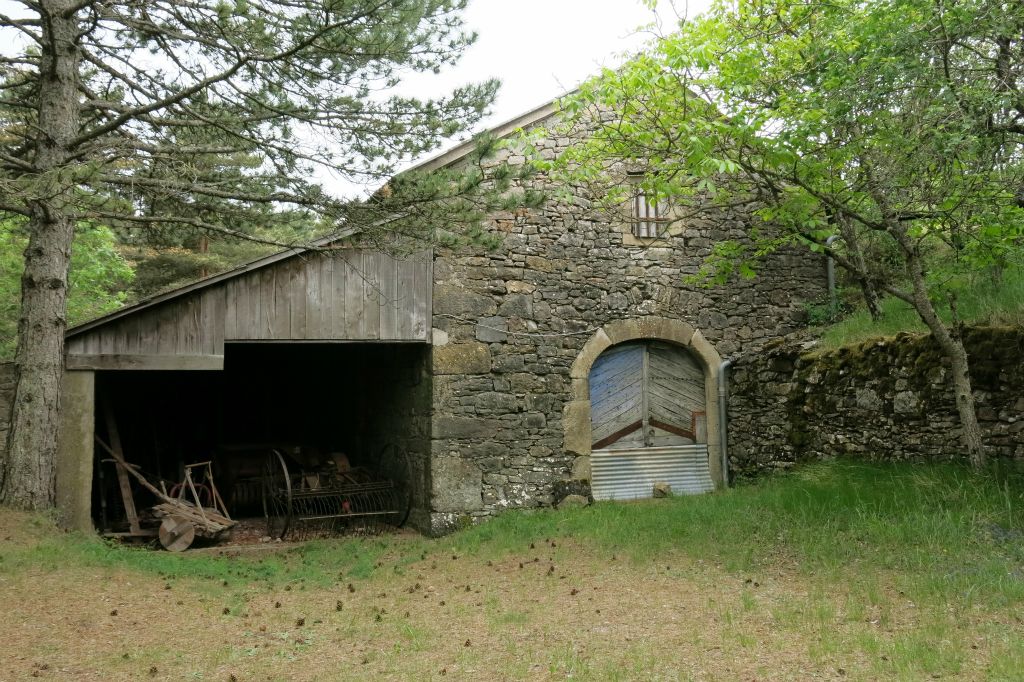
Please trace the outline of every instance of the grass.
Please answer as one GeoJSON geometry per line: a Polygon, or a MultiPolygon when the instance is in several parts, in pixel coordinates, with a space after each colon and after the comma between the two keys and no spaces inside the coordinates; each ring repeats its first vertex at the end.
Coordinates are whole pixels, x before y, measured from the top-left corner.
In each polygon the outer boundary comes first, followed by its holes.
{"type": "Polygon", "coordinates": [[[921,679],[933,676],[1001,680],[1024,679],[1024,473],[1011,469],[978,473],[956,466],[832,462],[812,465],[722,493],[627,504],[602,503],[581,510],[514,512],[441,540],[404,536],[317,542],[253,559],[129,549],[81,536],[55,533],[43,518],[0,512],[0,580],[9,631],[0,658],[0,678],[127,679],[418,679],[446,677],[457,679],[921,679]]]}
{"type": "MultiPolygon", "coordinates": [[[[961,319],[968,323],[1013,326],[1024,326],[1024,272],[1018,269],[1005,271],[1001,282],[995,284],[988,276],[978,275],[964,285],[958,295],[958,311],[961,319]]],[[[827,350],[880,337],[891,336],[901,332],[927,332],[926,328],[910,305],[890,296],[881,301],[882,317],[877,321],[873,321],[865,309],[858,309],[841,320],[822,329],[820,336],[822,349],[827,350]]],[[[948,322],[951,316],[948,305],[939,305],[940,318],[948,322]]]]}

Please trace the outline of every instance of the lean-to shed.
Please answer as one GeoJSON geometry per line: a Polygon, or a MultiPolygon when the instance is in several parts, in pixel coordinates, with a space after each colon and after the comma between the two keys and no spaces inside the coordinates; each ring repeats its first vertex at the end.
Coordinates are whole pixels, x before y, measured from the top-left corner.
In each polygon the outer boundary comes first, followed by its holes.
{"type": "Polygon", "coordinates": [[[422,506],[430,404],[428,374],[433,260],[427,252],[401,257],[356,247],[333,248],[327,239],[317,249],[286,251],[164,294],[69,330],[66,341],[65,418],[61,428],[59,486],[60,505],[71,512],[77,526],[111,525],[120,512],[114,469],[104,465],[103,444],[116,432],[127,458],[155,479],[178,480],[182,465],[212,458],[224,496],[239,515],[263,513],[241,482],[259,477],[264,455],[272,447],[301,458],[313,453],[342,453],[354,465],[368,464],[387,447],[399,447],[410,456],[413,503],[422,506]]]}

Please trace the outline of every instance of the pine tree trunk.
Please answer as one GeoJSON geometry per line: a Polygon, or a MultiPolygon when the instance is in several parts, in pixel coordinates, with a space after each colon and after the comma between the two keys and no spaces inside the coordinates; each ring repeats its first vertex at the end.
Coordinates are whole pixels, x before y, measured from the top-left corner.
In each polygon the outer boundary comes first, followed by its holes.
{"type": "Polygon", "coordinates": [[[77,21],[67,0],[42,0],[39,7],[42,18],[43,46],[41,51],[38,135],[35,162],[37,177],[32,199],[28,200],[30,238],[25,254],[25,269],[22,281],[22,303],[15,360],[17,379],[6,456],[0,475],[0,503],[17,508],[35,510],[52,507],[55,502],[55,471],[69,264],[74,225],[67,206],[74,188],[60,173],[70,158],[69,145],[79,130],[78,89],[79,52],[76,43],[77,21]]]}

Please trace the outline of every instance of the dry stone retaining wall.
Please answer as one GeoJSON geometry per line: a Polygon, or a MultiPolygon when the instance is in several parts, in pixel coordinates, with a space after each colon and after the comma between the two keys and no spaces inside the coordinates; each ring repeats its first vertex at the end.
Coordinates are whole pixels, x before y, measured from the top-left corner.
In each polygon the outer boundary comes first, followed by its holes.
{"type": "MultiPolygon", "coordinates": [[[[961,458],[959,421],[949,382],[949,366],[930,336],[902,334],[893,339],[876,341],[827,353],[810,352],[794,341],[737,360],[729,381],[729,459],[733,474],[746,477],[804,460],[841,456],[855,456],[873,459],[961,458]]],[[[985,441],[995,455],[1024,460],[1024,330],[1017,328],[975,328],[964,333],[972,368],[972,382],[985,441]]]]}

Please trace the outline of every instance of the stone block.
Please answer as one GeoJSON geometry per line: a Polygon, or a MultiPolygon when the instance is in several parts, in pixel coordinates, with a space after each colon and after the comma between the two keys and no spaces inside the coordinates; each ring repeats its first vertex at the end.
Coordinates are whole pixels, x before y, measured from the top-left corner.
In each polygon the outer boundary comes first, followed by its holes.
{"type": "Polygon", "coordinates": [[[589,455],[576,456],[573,461],[572,468],[572,478],[580,480],[591,480],[592,476],[591,459],[589,455]]]}
{"type": "Polygon", "coordinates": [[[95,373],[90,371],[70,371],[64,373],[62,380],[63,397],[62,401],[61,422],[59,426],[56,468],[56,499],[61,527],[88,532],[94,530],[91,517],[94,444],[94,417],[95,373]]]}
{"type": "Polygon", "coordinates": [[[543,428],[547,422],[546,418],[543,413],[535,412],[524,414],[523,423],[527,428],[543,428]]]}
{"type": "Polygon", "coordinates": [[[544,272],[554,272],[558,267],[558,263],[550,259],[538,256],[526,256],[525,263],[528,269],[544,272]]]}
{"type": "Polygon", "coordinates": [[[444,346],[432,348],[432,365],[434,374],[443,375],[458,375],[485,374],[491,371],[491,359],[489,350],[485,344],[478,342],[469,342],[465,343],[450,343],[444,346]]]}
{"type": "Polygon", "coordinates": [[[918,411],[919,401],[917,394],[911,391],[901,391],[894,396],[893,403],[894,412],[898,414],[914,414],[918,411]]]}
{"type": "Polygon", "coordinates": [[[572,494],[565,497],[555,505],[557,509],[580,508],[588,506],[590,502],[587,498],[581,495],[572,494]]]}
{"type": "Polygon", "coordinates": [[[458,457],[436,457],[431,462],[431,491],[432,509],[436,512],[466,512],[479,510],[482,505],[482,473],[479,467],[458,457]]]}
{"type": "Polygon", "coordinates": [[[485,343],[502,343],[508,340],[508,332],[507,320],[503,317],[485,317],[478,320],[476,327],[476,336],[477,340],[485,343]]]}
{"type": "Polygon", "coordinates": [[[493,392],[485,392],[474,396],[473,403],[479,413],[504,414],[516,412],[519,406],[519,400],[513,395],[505,393],[493,392]]]}
{"type": "Polygon", "coordinates": [[[590,370],[594,362],[601,353],[613,344],[613,341],[609,338],[604,329],[598,329],[577,356],[571,368],[570,375],[572,379],[588,379],[590,370]]]}
{"type": "Polygon", "coordinates": [[[566,404],[563,409],[563,449],[573,455],[584,455],[589,456],[591,451],[591,423],[590,412],[591,408],[590,401],[573,401],[566,404]]]}
{"type": "Polygon", "coordinates": [[[449,285],[435,285],[433,295],[433,310],[436,315],[470,316],[493,315],[496,311],[497,307],[492,297],[487,295],[476,293],[461,287],[449,285]]]}
{"type": "Polygon", "coordinates": [[[875,391],[869,388],[858,388],[856,391],[856,404],[858,408],[874,411],[880,410],[882,406],[882,402],[875,391]]]}
{"type": "Polygon", "coordinates": [[[468,439],[494,437],[497,431],[502,428],[503,423],[497,419],[451,415],[434,416],[432,423],[432,437],[436,439],[468,439]]]}
{"type": "Polygon", "coordinates": [[[525,358],[519,354],[502,354],[493,358],[492,365],[492,370],[497,373],[507,373],[522,372],[525,368],[525,358]]]}
{"type": "Polygon", "coordinates": [[[498,312],[502,315],[508,317],[516,317],[530,319],[534,317],[533,301],[531,296],[524,294],[511,294],[506,296],[504,300],[498,308],[498,312]]]}
{"type": "Polygon", "coordinates": [[[530,393],[525,396],[525,406],[528,411],[532,411],[546,413],[554,409],[560,402],[558,397],[548,394],[536,394],[530,393]]]}

